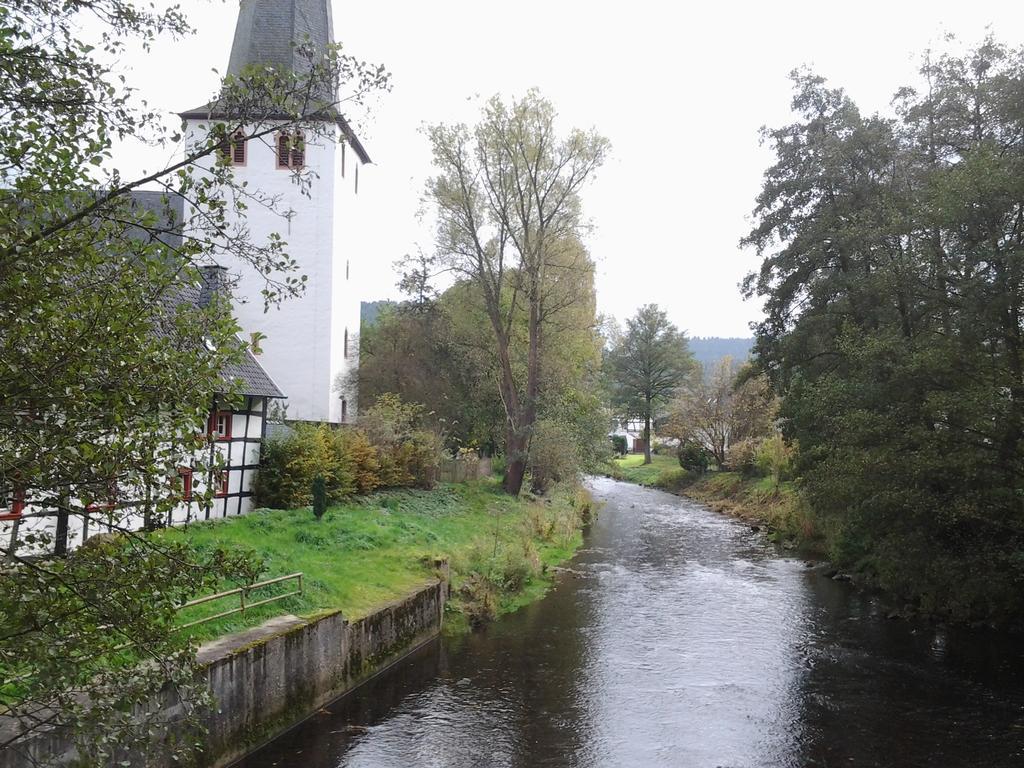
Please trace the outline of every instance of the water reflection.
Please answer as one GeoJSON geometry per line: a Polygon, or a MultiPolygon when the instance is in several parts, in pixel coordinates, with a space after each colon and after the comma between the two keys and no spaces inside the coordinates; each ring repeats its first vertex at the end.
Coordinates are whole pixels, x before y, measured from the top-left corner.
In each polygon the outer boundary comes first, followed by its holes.
{"type": "Polygon", "coordinates": [[[565,579],[546,599],[474,635],[432,644],[243,762],[243,766],[363,767],[576,766],[1019,766],[1024,762],[1024,661],[1013,638],[975,632],[939,630],[886,619],[884,608],[870,598],[812,572],[799,561],[783,558],[757,533],[689,503],[661,493],[601,480],[594,490],[607,504],[574,565],[580,576],[565,579]]]}

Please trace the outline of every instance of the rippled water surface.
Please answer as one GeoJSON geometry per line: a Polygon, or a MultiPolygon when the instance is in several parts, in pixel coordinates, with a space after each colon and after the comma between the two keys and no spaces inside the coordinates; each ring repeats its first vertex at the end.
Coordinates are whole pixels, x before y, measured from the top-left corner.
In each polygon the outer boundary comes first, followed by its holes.
{"type": "Polygon", "coordinates": [[[579,575],[564,578],[547,598],[469,637],[434,642],[241,763],[246,768],[274,766],[393,768],[508,766],[937,766],[1024,766],[1024,654],[1020,638],[887,620],[886,609],[873,599],[779,554],[760,534],[680,498],[608,480],[594,480],[594,492],[605,504],[573,566],[579,575]]]}

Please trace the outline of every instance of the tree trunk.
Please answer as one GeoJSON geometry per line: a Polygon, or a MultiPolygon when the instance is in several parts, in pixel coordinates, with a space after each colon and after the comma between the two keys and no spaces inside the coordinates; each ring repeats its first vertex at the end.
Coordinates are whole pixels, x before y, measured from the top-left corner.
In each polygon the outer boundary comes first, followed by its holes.
{"type": "Polygon", "coordinates": [[[652,464],[651,443],[651,402],[649,398],[647,401],[647,408],[645,414],[644,439],[644,465],[652,464]]]}
{"type": "Polygon", "coordinates": [[[507,433],[506,446],[506,456],[507,462],[503,488],[509,495],[518,496],[524,481],[527,463],[527,441],[519,430],[510,427],[507,433]]]}

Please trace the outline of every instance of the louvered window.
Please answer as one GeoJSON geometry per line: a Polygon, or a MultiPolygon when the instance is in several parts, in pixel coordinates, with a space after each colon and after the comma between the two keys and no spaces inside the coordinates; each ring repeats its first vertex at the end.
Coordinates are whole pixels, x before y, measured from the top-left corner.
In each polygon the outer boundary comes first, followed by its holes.
{"type": "Polygon", "coordinates": [[[277,166],[280,170],[284,168],[299,169],[304,167],[305,154],[304,135],[300,132],[290,132],[284,131],[277,135],[277,166]]]}
{"type": "Polygon", "coordinates": [[[218,146],[218,151],[225,163],[235,166],[244,166],[246,162],[247,143],[244,131],[240,129],[229,138],[225,137],[218,146]]]}
{"type": "Polygon", "coordinates": [[[289,168],[290,143],[290,137],[288,133],[283,132],[278,135],[277,146],[277,168],[289,168]]]}
{"type": "Polygon", "coordinates": [[[243,131],[239,130],[234,135],[231,145],[231,157],[233,165],[241,166],[246,164],[246,150],[247,148],[245,135],[243,131]]]}

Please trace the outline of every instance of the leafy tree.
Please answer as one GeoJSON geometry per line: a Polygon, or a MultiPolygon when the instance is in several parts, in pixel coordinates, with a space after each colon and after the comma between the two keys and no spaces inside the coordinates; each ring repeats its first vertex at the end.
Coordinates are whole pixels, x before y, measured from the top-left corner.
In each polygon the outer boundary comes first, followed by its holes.
{"type": "Polygon", "coordinates": [[[802,483],[817,513],[829,518],[833,555],[839,562],[867,569],[886,587],[963,616],[1024,615],[1019,583],[1024,577],[1024,499],[1019,492],[1024,466],[1024,159],[1019,137],[1024,118],[1024,53],[988,39],[965,56],[925,56],[919,86],[899,89],[893,116],[863,116],[847,95],[806,71],[794,74],[796,122],[765,134],[776,155],[757,202],[754,228],[746,240],[763,254],[762,268],[746,280],[746,293],[765,297],[766,318],[757,329],[757,360],[781,395],[785,435],[799,440],[802,483]]]}
{"type": "Polygon", "coordinates": [[[644,420],[645,464],[651,463],[651,423],[654,418],[679,390],[693,370],[694,364],[688,349],[685,335],[669,322],[666,313],[653,304],[642,307],[635,316],[626,321],[626,328],[618,344],[608,353],[607,370],[611,382],[613,407],[625,418],[639,418],[644,420]]]}
{"type": "Polygon", "coordinates": [[[506,419],[505,446],[508,462],[504,489],[518,495],[527,469],[529,445],[540,404],[543,355],[554,318],[577,300],[559,276],[572,274],[584,253],[578,244],[582,221],[579,191],[608,154],[608,142],[593,132],[571,131],[564,139],[556,134],[554,107],[533,90],[508,106],[498,96],[488,102],[477,127],[436,125],[428,130],[437,175],[427,182],[427,197],[436,215],[436,254],[442,265],[473,285],[482,300],[497,366],[497,382],[506,419]],[[518,313],[525,313],[525,339],[515,338],[513,326],[518,313]],[[525,369],[517,371],[514,360],[519,344],[525,345],[525,369]]]}
{"type": "Polygon", "coordinates": [[[695,445],[712,457],[719,467],[726,467],[730,448],[734,443],[745,440],[758,441],[773,432],[775,407],[774,398],[763,375],[734,374],[732,359],[725,356],[706,377],[702,372],[691,378],[668,408],[668,417],[662,431],[668,436],[678,439],[682,445],[695,445]]]}
{"type": "MultiPolygon", "coordinates": [[[[186,147],[176,161],[140,178],[126,178],[113,166],[112,141],[130,136],[167,148],[178,140],[104,62],[116,59],[133,39],[147,45],[158,35],[184,35],[190,30],[181,12],[125,0],[15,1],[0,7],[0,99],[0,182],[7,190],[0,216],[0,482],[4,497],[20,493],[37,509],[57,510],[63,524],[122,531],[118,544],[85,547],[66,560],[39,560],[25,553],[51,550],[52,544],[27,521],[20,534],[0,542],[5,569],[0,596],[0,679],[17,681],[3,691],[4,704],[22,728],[0,747],[15,750],[41,726],[71,730],[87,760],[107,764],[116,748],[148,743],[156,725],[143,716],[134,725],[130,714],[163,680],[190,681],[194,662],[187,636],[168,633],[175,602],[231,573],[228,561],[154,545],[129,531],[139,510],[126,505],[97,515],[92,502],[110,503],[114,487],[142,502],[145,519],[152,524],[175,504],[174,469],[183,456],[191,456],[214,396],[231,388],[220,372],[243,351],[225,301],[214,300],[201,307],[180,300],[181,286],[199,280],[199,269],[227,252],[265,277],[264,301],[275,302],[302,291],[303,281],[280,236],[255,243],[243,223],[246,206],[276,203],[236,181],[221,152],[224,138],[239,129],[252,141],[292,124],[319,135],[338,108],[322,95],[340,83],[355,102],[387,85],[387,73],[339,53],[303,50],[310,65],[299,72],[254,68],[224,82],[213,109],[220,116],[208,136],[186,147]],[[85,42],[83,18],[100,25],[98,42],[85,42]],[[171,195],[185,199],[185,220],[176,215],[171,195]],[[144,188],[154,191],[149,204],[141,204],[133,193],[144,188]],[[117,663],[127,652],[147,664],[117,663]]],[[[201,692],[179,684],[184,711],[195,721],[201,692]]],[[[188,740],[167,748],[185,753],[194,745],[188,740]]],[[[296,183],[309,184],[309,171],[297,171],[296,183]]]]}

